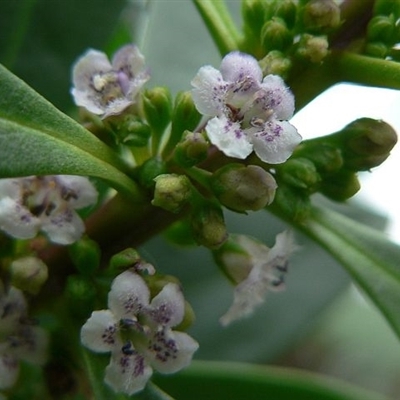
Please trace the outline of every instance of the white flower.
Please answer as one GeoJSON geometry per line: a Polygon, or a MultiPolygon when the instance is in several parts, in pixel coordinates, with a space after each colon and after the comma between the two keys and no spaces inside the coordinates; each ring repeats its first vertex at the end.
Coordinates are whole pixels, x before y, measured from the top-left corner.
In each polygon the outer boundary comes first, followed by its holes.
{"type": "Polygon", "coordinates": [[[195,104],[200,113],[211,118],[208,122],[205,129],[211,142],[227,156],[244,159],[254,150],[258,157],[266,163],[277,164],[286,161],[300,142],[301,138],[296,129],[287,120],[292,117],[294,110],[294,97],[279,76],[269,75],[263,79],[261,70],[256,59],[249,55],[238,52],[232,52],[224,57],[219,70],[209,66],[202,66],[191,83],[193,87],[192,93],[195,104]]]}
{"type": "Polygon", "coordinates": [[[52,242],[62,244],[70,244],[79,239],[84,231],[84,224],[75,210],[95,203],[97,199],[97,191],[87,178],[78,176],[60,175],[55,176],[12,178],[0,180],[0,229],[13,237],[21,239],[29,239],[35,237],[38,231],[44,231],[52,242]]]}
{"type": "Polygon", "coordinates": [[[94,114],[100,115],[104,118],[113,115],[121,114],[124,110],[135,102],[135,98],[139,91],[149,78],[149,74],[144,64],[144,58],[136,46],[132,45],[126,45],[116,52],[111,63],[103,52],[91,49],[86,52],[75,64],[73,68],[72,78],[74,86],[71,91],[76,104],[85,108],[94,114]]]}
{"type": "Polygon", "coordinates": [[[46,360],[46,352],[48,341],[46,332],[33,324],[32,320],[27,317],[27,308],[25,299],[21,291],[11,286],[7,293],[1,285],[0,288],[0,389],[5,389],[13,386],[18,377],[19,369],[19,360],[23,360],[34,364],[43,365],[46,360]]]}
{"type": "Polygon", "coordinates": [[[288,268],[288,260],[290,256],[296,248],[291,231],[285,231],[277,235],[275,244],[271,249],[256,240],[243,235],[237,235],[236,242],[247,255],[245,263],[241,265],[235,264],[235,256],[226,258],[224,267],[233,279],[239,281],[234,291],[234,298],[233,303],[229,309],[220,319],[221,324],[225,326],[236,320],[252,313],[256,306],[263,303],[267,292],[281,290],[284,288],[284,278],[288,268]]]}
{"type": "Polygon", "coordinates": [[[122,392],[131,395],[143,389],[150,378],[154,369],[162,373],[173,373],[188,365],[191,361],[193,354],[198,349],[198,343],[185,333],[171,330],[181,322],[184,316],[184,300],[183,295],[178,285],[174,283],[169,283],[150,301],[150,292],[144,280],[132,270],[128,270],[117,276],[113,282],[108,298],[108,310],[94,311],[91,316],[81,329],[81,340],[83,345],[96,352],[111,352],[111,359],[105,374],[105,382],[117,392],[122,392]]]}

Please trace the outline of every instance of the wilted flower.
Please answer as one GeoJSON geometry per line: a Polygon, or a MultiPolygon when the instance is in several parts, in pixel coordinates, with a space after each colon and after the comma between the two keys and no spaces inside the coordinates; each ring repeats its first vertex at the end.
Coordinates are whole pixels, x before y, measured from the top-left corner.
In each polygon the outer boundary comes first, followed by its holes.
{"type": "Polygon", "coordinates": [[[205,129],[211,142],[227,156],[244,159],[254,150],[258,157],[264,162],[274,164],[281,163],[287,160],[301,139],[297,131],[287,120],[292,117],[294,110],[294,97],[279,76],[268,75],[263,79],[261,70],[256,59],[249,55],[238,52],[233,52],[224,57],[219,70],[209,66],[202,67],[192,81],[193,89],[192,93],[195,104],[200,113],[211,118],[208,122],[205,129]]]}
{"type": "Polygon", "coordinates": [[[135,45],[126,45],[115,53],[111,63],[103,52],[91,49],[86,52],[75,64],[73,68],[72,78],[74,86],[71,91],[76,104],[85,108],[93,114],[100,115],[104,118],[114,115],[121,114],[124,110],[135,102],[135,98],[142,87],[149,80],[149,74],[144,63],[144,57],[135,45]]]}
{"type": "Polygon", "coordinates": [[[19,371],[19,361],[23,360],[34,364],[41,365],[46,361],[46,352],[48,339],[45,331],[39,327],[35,326],[32,320],[28,318],[26,301],[21,291],[13,287],[6,291],[0,281],[0,389],[4,389],[13,386],[17,379],[19,371]]]}
{"type": "Polygon", "coordinates": [[[0,180],[0,229],[13,237],[21,239],[29,239],[35,237],[38,231],[44,231],[52,242],[62,244],[70,244],[79,239],[84,231],[84,224],[74,209],[79,209],[95,203],[97,199],[97,191],[87,178],[78,176],[62,175],[40,177],[36,176],[4,179],[0,180]]]}
{"type": "Polygon", "coordinates": [[[234,291],[234,298],[233,303],[227,312],[221,317],[220,321],[222,325],[226,325],[251,313],[257,305],[263,303],[267,292],[281,290],[284,288],[284,280],[288,267],[288,260],[293,251],[296,249],[291,231],[285,231],[277,235],[275,245],[271,248],[256,240],[244,235],[238,235],[233,237],[234,243],[234,248],[230,242],[229,247],[220,249],[216,257],[218,262],[221,266],[226,274],[237,284],[234,291]]]}
{"type": "Polygon", "coordinates": [[[113,282],[108,298],[109,309],[105,310],[95,311],[81,329],[81,340],[83,345],[96,352],[111,352],[111,360],[106,369],[105,382],[117,392],[122,392],[131,395],[143,389],[152,374],[153,368],[162,373],[173,373],[188,365],[191,361],[193,353],[197,350],[199,344],[184,332],[174,331],[170,329],[181,323],[184,317],[184,297],[178,285],[174,283],[169,283],[150,301],[150,291],[144,280],[132,270],[128,270],[117,276],[113,282]]]}

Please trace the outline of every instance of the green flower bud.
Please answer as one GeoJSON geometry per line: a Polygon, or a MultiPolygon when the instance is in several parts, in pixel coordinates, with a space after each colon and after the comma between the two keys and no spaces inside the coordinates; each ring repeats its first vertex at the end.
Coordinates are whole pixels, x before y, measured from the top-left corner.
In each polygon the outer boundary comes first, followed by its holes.
{"type": "Polygon", "coordinates": [[[297,12],[297,7],[293,0],[276,0],[274,4],[271,6],[273,15],[282,19],[290,30],[293,28],[295,24],[297,12]]]}
{"type": "Polygon", "coordinates": [[[189,180],[185,175],[168,174],[158,175],[155,181],[154,199],[152,200],[152,204],[174,213],[178,213],[187,203],[190,199],[192,194],[192,186],[189,180]]]}
{"type": "Polygon", "coordinates": [[[188,168],[194,166],[207,158],[208,150],[210,145],[203,133],[195,132],[185,131],[183,140],[177,144],[174,153],[174,158],[177,163],[184,168],[188,168]]]}
{"type": "Polygon", "coordinates": [[[342,150],[346,167],[355,171],[368,170],[381,164],[389,155],[392,149],[397,142],[397,135],[394,129],[388,124],[383,121],[366,118],[361,118],[349,124],[341,131],[337,134],[342,146],[342,150]]]}
{"type": "Polygon", "coordinates": [[[285,184],[280,184],[277,189],[273,206],[277,206],[286,217],[300,223],[307,219],[311,208],[311,204],[309,194],[303,190],[292,187],[285,184]]]}
{"type": "Polygon", "coordinates": [[[140,184],[145,188],[150,189],[155,186],[155,178],[160,175],[166,173],[167,169],[165,163],[161,158],[157,157],[153,157],[145,161],[140,167],[138,173],[138,179],[140,184]]]}
{"type": "Polygon", "coordinates": [[[65,294],[68,306],[69,312],[76,317],[80,319],[87,318],[95,307],[96,300],[97,296],[97,292],[92,282],[86,278],[80,275],[70,275],[67,280],[65,290],[65,294]]]}
{"type": "Polygon", "coordinates": [[[328,54],[329,42],[325,36],[315,36],[308,34],[303,34],[300,39],[297,50],[297,55],[310,61],[314,63],[318,63],[322,61],[328,54]]]}
{"type": "Polygon", "coordinates": [[[358,192],[360,188],[360,184],[358,180],[357,176],[353,171],[342,170],[337,173],[322,181],[319,191],[327,197],[333,200],[338,201],[344,201],[352,197],[358,192]]]}
{"type": "Polygon", "coordinates": [[[128,248],[112,256],[110,260],[108,269],[114,277],[127,269],[134,266],[140,262],[141,258],[139,254],[134,248],[128,248]]]}
{"type": "Polygon", "coordinates": [[[383,59],[387,57],[389,50],[387,46],[384,43],[380,42],[371,42],[366,44],[364,50],[365,54],[369,55],[369,56],[383,59]]]}
{"type": "Polygon", "coordinates": [[[42,286],[46,281],[48,277],[48,268],[44,262],[38,258],[32,256],[28,256],[13,261],[10,266],[11,280],[12,285],[22,290],[32,294],[37,294],[40,290],[42,286]]]}
{"type": "Polygon", "coordinates": [[[277,171],[279,182],[283,181],[288,185],[298,188],[310,190],[312,192],[317,184],[320,180],[320,176],[317,171],[316,167],[313,162],[306,158],[292,158],[285,163],[278,167],[277,171]]]}
{"type": "Polygon", "coordinates": [[[259,35],[266,19],[267,3],[263,0],[242,0],[242,16],[244,24],[244,30],[246,34],[256,37],[259,35]]]}
{"type": "Polygon", "coordinates": [[[211,188],[221,204],[234,211],[243,212],[250,210],[256,211],[272,203],[277,185],[273,176],[262,168],[254,165],[245,166],[241,164],[230,164],[221,168],[214,173],[210,182],[211,188]]]}
{"type": "Polygon", "coordinates": [[[304,6],[303,13],[303,22],[306,30],[311,32],[322,33],[329,31],[339,26],[340,22],[340,9],[338,5],[332,0],[311,0],[304,6]]]}
{"type": "Polygon", "coordinates": [[[319,173],[324,175],[333,173],[339,170],[343,165],[343,158],[340,149],[334,145],[329,143],[324,142],[319,139],[310,139],[302,142],[295,152],[296,157],[303,157],[309,159],[314,164],[316,168],[319,173]]]}
{"type": "Polygon", "coordinates": [[[288,47],[293,43],[293,34],[289,30],[283,20],[279,18],[273,18],[265,23],[262,28],[261,33],[261,42],[266,52],[274,50],[284,50],[288,47]]]}
{"type": "Polygon", "coordinates": [[[201,120],[201,114],[197,110],[195,106],[190,92],[179,92],[176,97],[172,115],[172,124],[170,137],[164,151],[168,155],[173,151],[176,145],[181,139],[183,134],[186,130],[193,131],[201,120]]]}
{"type": "Polygon", "coordinates": [[[193,236],[198,244],[212,249],[216,249],[224,243],[228,237],[223,215],[221,208],[218,207],[210,203],[206,203],[195,208],[191,215],[191,224],[193,232],[193,236]]]}
{"type": "Polygon", "coordinates": [[[100,248],[96,242],[88,238],[83,238],[73,244],[69,248],[69,254],[72,261],[75,266],[80,273],[87,276],[94,275],[92,274],[96,271],[100,264],[101,252],[100,248]]]}
{"type": "Polygon", "coordinates": [[[171,120],[172,110],[172,98],[169,89],[165,87],[158,87],[148,90],[146,90],[143,96],[143,110],[146,116],[147,121],[157,135],[161,135],[167,127],[171,120]]]}
{"type": "Polygon", "coordinates": [[[121,121],[119,121],[118,125],[114,127],[113,131],[117,138],[117,142],[129,146],[138,147],[142,147],[147,145],[151,136],[151,130],[150,126],[145,123],[134,116],[128,115],[121,121]]]}
{"type": "Polygon", "coordinates": [[[285,57],[283,53],[277,50],[273,50],[268,53],[264,58],[259,61],[260,68],[262,69],[264,76],[271,74],[278,75],[284,77],[286,77],[292,65],[291,60],[285,57]]]}
{"type": "Polygon", "coordinates": [[[395,32],[395,22],[392,16],[390,17],[385,16],[381,15],[377,15],[369,21],[367,29],[367,38],[371,41],[375,41],[387,43],[391,42],[392,39],[395,32]]]}

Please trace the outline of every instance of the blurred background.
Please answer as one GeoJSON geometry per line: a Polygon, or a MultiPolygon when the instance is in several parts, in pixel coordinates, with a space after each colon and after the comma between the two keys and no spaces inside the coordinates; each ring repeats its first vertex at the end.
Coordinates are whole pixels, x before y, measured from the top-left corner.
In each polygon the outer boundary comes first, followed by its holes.
{"type": "MultiPolygon", "coordinates": [[[[269,295],[266,302],[254,315],[227,328],[222,328],[217,320],[226,311],[232,299],[232,288],[215,266],[208,251],[198,248],[178,248],[161,237],[152,240],[140,250],[162,272],[176,275],[181,279],[185,292],[198,317],[190,333],[202,344],[196,358],[245,361],[295,367],[322,373],[398,398],[400,394],[400,345],[387,324],[351,282],[346,272],[321,249],[305,237],[296,232],[296,239],[302,248],[293,258],[285,292],[269,295]]],[[[145,55],[153,77],[147,87],[162,85],[170,87],[173,93],[190,89],[190,82],[200,66],[208,63],[218,68],[220,57],[192,3],[187,0],[156,0],[152,1],[98,0],[0,0],[0,61],[66,113],[74,114],[74,109],[70,94],[70,68],[75,59],[90,47],[112,53],[120,44],[135,40],[145,55]]],[[[358,117],[382,118],[400,131],[399,105],[400,93],[395,91],[366,88],[346,84],[333,87],[296,115],[292,121],[305,139],[334,132],[358,117]]],[[[352,201],[344,205],[324,203],[372,226],[385,230],[390,237],[400,243],[399,193],[396,186],[400,160],[400,152],[398,146],[388,161],[374,171],[361,175],[362,189],[352,201]]],[[[251,234],[272,246],[276,234],[287,226],[268,213],[250,214],[246,216],[226,212],[230,232],[251,234]]],[[[236,21],[240,25],[240,1],[227,0],[236,21]]]]}

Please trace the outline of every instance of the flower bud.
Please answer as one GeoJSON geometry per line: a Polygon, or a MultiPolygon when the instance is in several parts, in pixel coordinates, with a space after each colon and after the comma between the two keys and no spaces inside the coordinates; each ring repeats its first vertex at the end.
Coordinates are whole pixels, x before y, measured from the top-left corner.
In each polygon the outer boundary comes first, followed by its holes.
{"type": "Polygon", "coordinates": [[[271,5],[271,9],[272,13],[271,14],[282,19],[285,23],[288,28],[291,29],[293,28],[295,24],[297,11],[297,7],[293,0],[275,0],[275,2],[271,5]]]}
{"type": "Polygon", "coordinates": [[[193,237],[192,232],[191,226],[188,220],[186,219],[184,220],[179,220],[172,224],[167,228],[163,232],[163,236],[170,242],[176,245],[181,246],[192,246],[197,245],[193,237]]]}
{"type": "Polygon", "coordinates": [[[210,144],[202,133],[196,132],[185,131],[183,140],[177,144],[174,153],[174,158],[177,163],[183,167],[188,168],[194,166],[207,158],[208,151],[210,144]]]}
{"type": "Polygon", "coordinates": [[[69,253],[72,261],[75,266],[80,273],[87,276],[93,275],[100,263],[101,252],[100,248],[96,242],[88,238],[83,238],[73,244],[69,248],[69,253]]]}
{"type": "Polygon", "coordinates": [[[140,184],[145,188],[150,189],[155,186],[155,178],[160,175],[165,173],[167,171],[165,163],[161,158],[157,157],[153,157],[145,161],[140,167],[138,173],[138,179],[140,184]]]}
{"type": "Polygon", "coordinates": [[[292,65],[291,60],[285,57],[283,53],[277,50],[273,50],[268,53],[264,58],[259,61],[260,68],[262,69],[264,76],[271,74],[280,76],[285,77],[288,73],[292,65]]]}
{"type": "Polygon", "coordinates": [[[171,120],[172,108],[172,100],[170,92],[168,88],[164,87],[156,87],[150,90],[146,90],[143,96],[143,110],[146,116],[147,121],[157,135],[161,135],[169,124],[171,120]]]}
{"type": "Polygon", "coordinates": [[[366,44],[364,50],[365,54],[366,54],[372,57],[380,58],[384,59],[388,54],[389,50],[387,46],[384,43],[380,42],[371,42],[366,44]]]}
{"type": "Polygon", "coordinates": [[[321,141],[319,137],[318,139],[314,139],[303,141],[301,145],[296,150],[296,157],[303,157],[308,159],[313,162],[318,172],[323,175],[327,174],[331,174],[339,170],[343,165],[343,158],[340,149],[336,146],[330,143],[326,143],[325,141],[321,141]]]}
{"type": "Polygon", "coordinates": [[[300,223],[307,219],[311,208],[310,196],[306,191],[289,186],[283,183],[284,184],[280,184],[276,192],[274,203],[282,212],[286,217],[300,223]]]}
{"type": "Polygon", "coordinates": [[[277,170],[278,177],[280,182],[281,180],[290,186],[313,191],[314,188],[320,180],[320,177],[315,166],[313,162],[306,158],[292,158],[285,163],[280,166],[277,170]]]}
{"type": "Polygon", "coordinates": [[[250,210],[256,211],[263,208],[268,205],[273,201],[277,185],[273,176],[262,168],[254,165],[245,166],[241,164],[230,164],[221,168],[214,173],[210,181],[211,188],[221,204],[234,211],[243,212],[250,210]]]}
{"type": "Polygon", "coordinates": [[[319,191],[327,197],[333,200],[338,201],[344,201],[352,197],[358,192],[360,188],[360,184],[358,180],[357,176],[353,171],[342,170],[337,173],[322,181],[319,191]]]}
{"type": "Polygon", "coordinates": [[[242,0],[242,16],[244,25],[244,29],[246,33],[250,33],[254,36],[258,36],[266,19],[267,3],[263,0],[242,0]]]}
{"type": "Polygon", "coordinates": [[[338,5],[332,0],[311,0],[304,6],[303,13],[303,22],[306,29],[311,32],[316,32],[321,33],[329,31],[339,26],[340,22],[340,9],[338,5]]]}
{"type": "Polygon", "coordinates": [[[263,26],[261,32],[261,41],[264,48],[266,52],[274,50],[284,50],[293,43],[293,36],[287,27],[284,21],[279,18],[274,18],[267,21],[263,26]]]}
{"type": "Polygon", "coordinates": [[[374,15],[389,15],[393,14],[393,15],[396,19],[400,17],[400,2],[397,0],[378,0],[374,2],[373,16],[374,15]]]}
{"type": "Polygon", "coordinates": [[[213,204],[209,203],[205,203],[195,208],[191,215],[191,224],[193,232],[193,236],[198,244],[212,249],[216,249],[224,243],[228,236],[224,220],[223,214],[221,209],[213,204]]]}
{"type": "Polygon", "coordinates": [[[185,175],[168,174],[158,175],[155,181],[154,199],[152,200],[152,204],[174,213],[178,213],[187,203],[191,197],[192,193],[192,187],[190,181],[185,175]]]}
{"type": "Polygon", "coordinates": [[[322,36],[315,36],[308,34],[303,34],[300,39],[297,51],[297,55],[310,61],[314,63],[318,63],[322,61],[328,54],[329,43],[326,37],[322,36]]]}
{"type": "Polygon", "coordinates": [[[177,143],[180,141],[185,130],[193,131],[196,127],[200,121],[201,117],[195,106],[190,92],[181,92],[177,94],[172,114],[172,119],[171,132],[170,137],[167,144],[165,148],[165,153],[168,154],[173,151],[177,143]]]}
{"type": "Polygon", "coordinates": [[[65,293],[69,311],[71,314],[78,318],[84,318],[89,316],[92,311],[95,307],[97,292],[92,282],[86,278],[80,275],[70,275],[67,280],[65,289],[65,293]]]}
{"type": "Polygon", "coordinates": [[[376,41],[385,43],[389,43],[392,39],[395,32],[395,22],[393,16],[389,17],[382,15],[378,15],[371,19],[368,24],[367,31],[367,36],[368,40],[372,41],[376,41]]]}
{"type": "Polygon", "coordinates": [[[46,281],[48,277],[48,268],[44,262],[38,258],[32,256],[28,256],[13,261],[10,266],[11,280],[12,285],[22,290],[32,294],[37,294],[40,290],[42,286],[46,281]]]}
{"type": "Polygon", "coordinates": [[[342,144],[342,150],[344,157],[346,167],[356,171],[368,170],[381,164],[389,155],[392,149],[397,142],[397,134],[391,126],[383,121],[366,118],[361,118],[347,125],[343,130],[337,134],[342,144]]]}
{"type": "Polygon", "coordinates": [[[134,248],[128,248],[112,256],[109,263],[108,271],[110,271],[113,277],[127,269],[134,266],[142,260],[139,254],[134,248]]]}
{"type": "Polygon", "coordinates": [[[118,142],[124,144],[128,146],[141,147],[146,146],[151,136],[151,127],[133,115],[127,115],[115,125],[113,131],[115,134],[118,142]]]}

